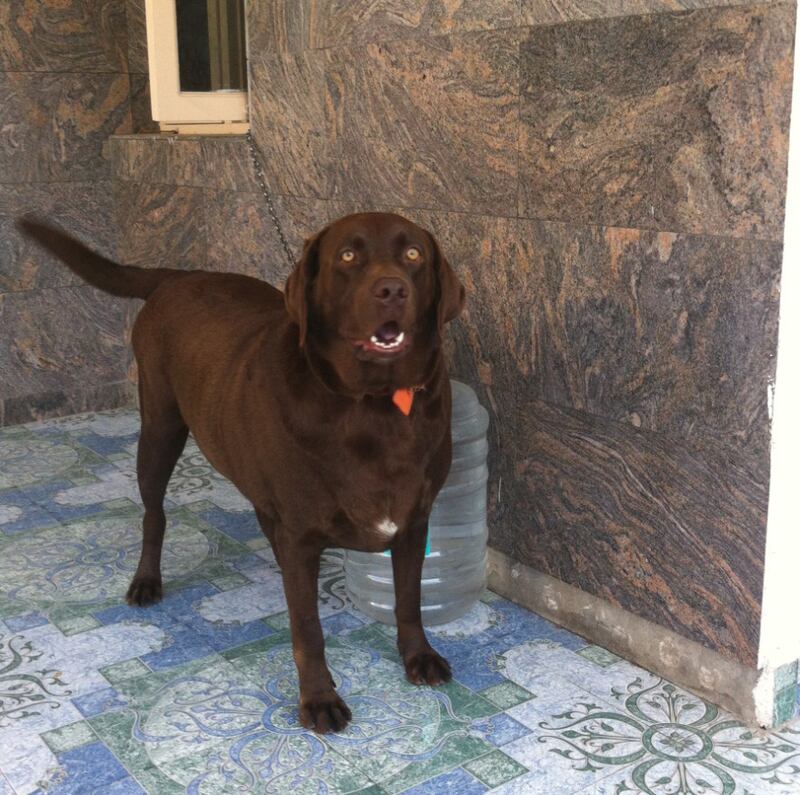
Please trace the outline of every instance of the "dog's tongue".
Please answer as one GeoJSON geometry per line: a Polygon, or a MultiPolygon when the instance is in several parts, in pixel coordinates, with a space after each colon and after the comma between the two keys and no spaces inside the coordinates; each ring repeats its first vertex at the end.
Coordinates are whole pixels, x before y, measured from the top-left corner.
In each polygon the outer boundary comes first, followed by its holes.
{"type": "Polygon", "coordinates": [[[376,330],[375,335],[382,343],[391,343],[396,339],[399,333],[399,327],[397,323],[393,321],[384,324],[376,330]]]}

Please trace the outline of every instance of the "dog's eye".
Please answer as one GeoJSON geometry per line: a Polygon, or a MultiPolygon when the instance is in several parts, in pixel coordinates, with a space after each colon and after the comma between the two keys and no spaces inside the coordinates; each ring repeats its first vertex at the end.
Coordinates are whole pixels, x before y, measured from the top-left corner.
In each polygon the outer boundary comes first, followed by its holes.
{"type": "Polygon", "coordinates": [[[340,259],[344,262],[348,263],[352,262],[355,258],[355,253],[350,249],[344,249],[340,255],[340,259]]]}
{"type": "Polygon", "coordinates": [[[406,258],[411,261],[414,262],[418,261],[421,257],[421,251],[416,247],[412,246],[407,249],[405,253],[406,258]]]}

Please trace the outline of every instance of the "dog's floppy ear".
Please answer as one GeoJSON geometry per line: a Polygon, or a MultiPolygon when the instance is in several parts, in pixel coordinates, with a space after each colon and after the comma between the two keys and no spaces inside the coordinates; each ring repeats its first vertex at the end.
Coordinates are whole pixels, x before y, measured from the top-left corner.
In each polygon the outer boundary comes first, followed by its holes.
{"type": "Polygon", "coordinates": [[[437,284],[437,321],[440,332],[445,324],[456,318],[462,311],[465,301],[465,289],[441,251],[440,247],[434,236],[429,233],[435,255],[435,268],[437,284]]]}
{"type": "Polygon", "coordinates": [[[308,298],[311,286],[319,268],[318,259],[319,244],[321,239],[328,227],[326,227],[314,235],[306,239],[301,256],[287,280],[284,293],[285,306],[290,317],[299,327],[299,340],[301,348],[305,343],[308,329],[308,298]]]}

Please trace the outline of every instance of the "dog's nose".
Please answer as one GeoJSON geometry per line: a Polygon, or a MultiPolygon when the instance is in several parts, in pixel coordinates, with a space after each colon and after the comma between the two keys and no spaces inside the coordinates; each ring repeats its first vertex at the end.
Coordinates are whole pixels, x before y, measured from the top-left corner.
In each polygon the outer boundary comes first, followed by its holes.
{"type": "Polygon", "coordinates": [[[379,302],[385,305],[401,305],[405,302],[408,295],[408,291],[405,282],[397,278],[390,278],[386,277],[377,280],[372,287],[372,294],[379,302]]]}

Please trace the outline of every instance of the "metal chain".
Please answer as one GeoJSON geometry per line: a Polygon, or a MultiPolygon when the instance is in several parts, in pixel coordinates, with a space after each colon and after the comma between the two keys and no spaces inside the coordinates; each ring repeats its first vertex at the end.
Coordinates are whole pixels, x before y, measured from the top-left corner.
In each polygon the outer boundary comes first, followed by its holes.
{"type": "Polygon", "coordinates": [[[287,257],[290,267],[294,267],[294,258],[290,247],[284,234],[269,190],[265,181],[262,164],[263,156],[254,139],[251,133],[247,132],[246,136],[249,147],[257,182],[264,196],[267,207],[275,228],[287,257]]]}

